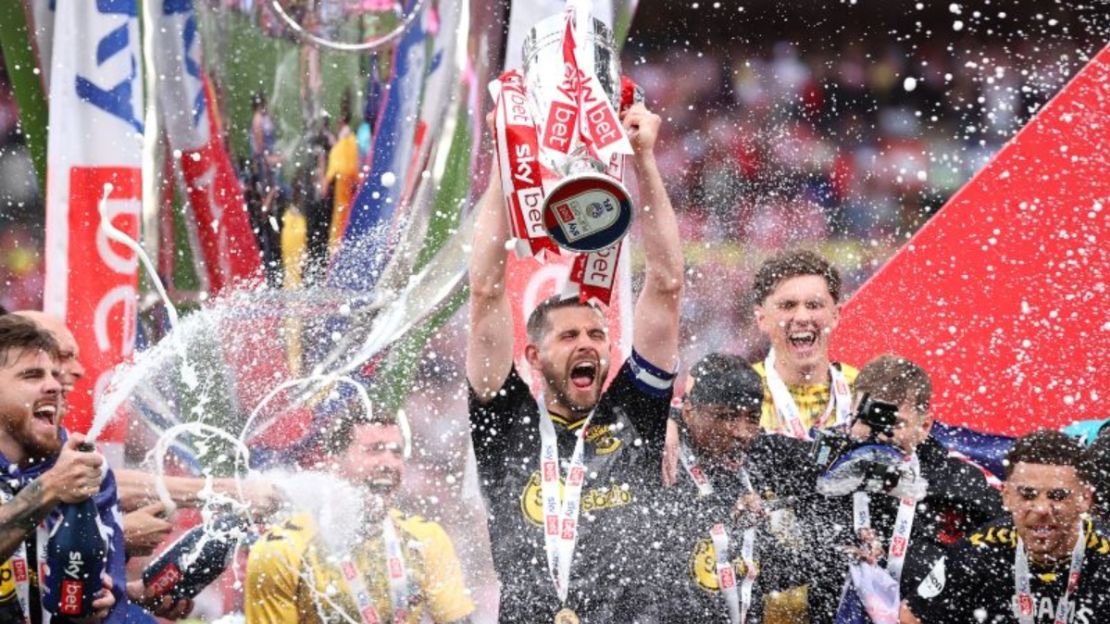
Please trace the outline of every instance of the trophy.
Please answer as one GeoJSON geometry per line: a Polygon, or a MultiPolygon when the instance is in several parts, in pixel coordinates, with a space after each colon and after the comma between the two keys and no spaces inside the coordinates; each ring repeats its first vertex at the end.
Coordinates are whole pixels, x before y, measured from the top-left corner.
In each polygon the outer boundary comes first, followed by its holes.
{"type": "MultiPolygon", "coordinates": [[[[580,254],[574,266],[583,268],[600,254],[608,271],[602,282],[615,273],[615,252],[631,225],[633,209],[630,195],[623,183],[624,158],[633,152],[617,113],[621,103],[622,85],[618,57],[610,28],[590,14],[584,3],[570,2],[567,11],[541,20],[531,30],[523,43],[523,74],[509,70],[490,86],[497,102],[495,122],[502,182],[518,252],[522,256],[565,251],[580,254]]],[[[579,296],[609,302],[609,289],[582,283],[583,274],[597,275],[595,271],[572,270],[571,281],[579,283],[579,296]]]]}
{"type": "Polygon", "coordinates": [[[538,112],[541,123],[537,125],[542,159],[546,159],[558,182],[547,192],[543,211],[545,229],[561,248],[578,252],[598,251],[614,245],[626,234],[631,224],[631,198],[621,181],[608,173],[612,160],[631,150],[615,112],[620,104],[620,80],[619,61],[611,31],[604,23],[579,9],[573,14],[552,16],[537,23],[528,34],[523,45],[523,64],[525,88],[534,111],[538,112]],[[576,131],[588,125],[602,144],[624,143],[627,147],[603,161],[599,152],[583,141],[575,141],[576,131]],[[576,112],[567,96],[577,86],[582,106],[576,112]],[[597,79],[592,81],[585,79],[591,75],[597,79]],[[577,119],[577,129],[570,124],[577,119]]]}

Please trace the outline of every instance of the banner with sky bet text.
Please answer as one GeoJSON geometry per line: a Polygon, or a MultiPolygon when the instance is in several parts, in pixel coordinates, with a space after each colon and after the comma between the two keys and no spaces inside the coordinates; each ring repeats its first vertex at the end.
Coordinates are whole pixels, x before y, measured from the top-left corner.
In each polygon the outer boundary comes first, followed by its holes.
{"type": "MultiPolygon", "coordinates": [[[[138,259],[128,248],[109,240],[101,224],[101,207],[104,218],[125,234],[138,238],[141,202],[142,88],[137,0],[56,0],[49,77],[49,128],[47,152],[46,271],[44,310],[63,317],[76,338],[87,373],[70,398],[71,407],[63,424],[72,431],[86,432],[91,424],[93,393],[107,381],[107,371],[133,353],[136,321],[138,259]]],[[[100,441],[123,442],[125,422],[108,427],[100,441]]]]}

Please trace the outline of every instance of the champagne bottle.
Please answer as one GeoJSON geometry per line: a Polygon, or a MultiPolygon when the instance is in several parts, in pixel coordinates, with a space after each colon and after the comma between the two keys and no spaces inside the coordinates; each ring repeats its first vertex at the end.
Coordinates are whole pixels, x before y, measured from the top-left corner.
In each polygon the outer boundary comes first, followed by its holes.
{"type": "Polygon", "coordinates": [[[192,598],[223,573],[229,562],[238,538],[246,529],[246,520],[238,514],[226,513],[215,517],[210,524],[196,527],[187,532],[149,564],[142,574],[142,579],[150,599],[168,595],[175,600],[192,598]]]}
{"type": "MultiPolygon", "coordinates": [[[[101,576],[105,567],[106,545],[100,533],[98,522],[98,510],[93,498],[78,503],[60,505],[62,517],[54,527],[48,540],[47,549],[47,570],[43,605],[50,612],[58,616],[73,617],[82,617],[90,615],[94,612],[92,605],[96,595],[103,587],[101,576]]],[[[82,444],[78,449],[83,452],[92,452],[94,447],[90,444],[82,444]]]]}

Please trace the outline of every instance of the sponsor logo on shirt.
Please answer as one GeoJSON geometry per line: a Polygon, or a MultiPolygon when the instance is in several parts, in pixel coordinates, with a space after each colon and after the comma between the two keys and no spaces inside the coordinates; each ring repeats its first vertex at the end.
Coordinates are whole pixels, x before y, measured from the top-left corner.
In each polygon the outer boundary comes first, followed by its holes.
{"type": "Polygon", "coordinates": [[[922,598],[929,599],[935,598],[942,592],[945,586],[946,579],[945,558],[943,557],[937,560],[927,576],[923,579],[918,588],[918,593],[922,598]]]}
{"type": "MultiPolygon", "coordinates": [[[[583,489],[581,503],[583,513],[589,513],[626,506],[632,502],[633,496],[631,488],[614,485],[583,489]]],[[[540,472],[535,470],[520,495],[520,507],[522,515],[531,523],[538,527],[544,527],[543,504],[541,490],[540,472]]],[[[560,479],[560,493],[565,485],[564,481],[560,479]]]]}

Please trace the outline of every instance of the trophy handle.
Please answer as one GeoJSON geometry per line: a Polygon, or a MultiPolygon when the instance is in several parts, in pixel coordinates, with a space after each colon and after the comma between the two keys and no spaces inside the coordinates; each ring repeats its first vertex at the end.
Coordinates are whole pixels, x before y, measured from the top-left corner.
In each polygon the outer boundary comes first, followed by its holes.
{"type": "Polygon", "coordinates": [[[303,41],[338,51],[349,52],[369,52],[378,50],[387,46],[405,34],[424,8],[427,0],[416,0],[406,16],[393,30],[381,36],[371,38],[366,41],[358,43],[346,43],[331,41],[308,31],[298,22],[286,12],[280,0],[270,0],[271,7],[275,12],[292,30],[303,41]]]}

